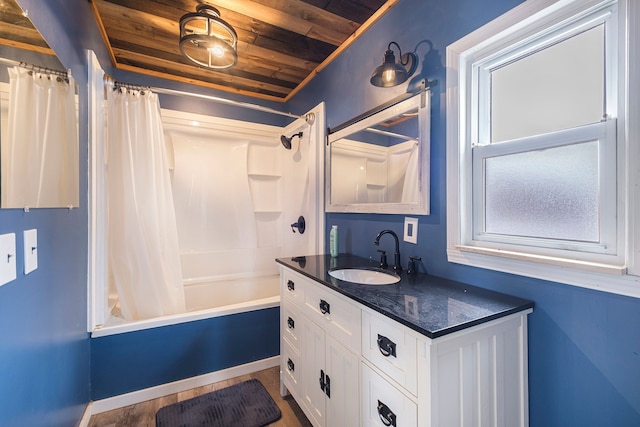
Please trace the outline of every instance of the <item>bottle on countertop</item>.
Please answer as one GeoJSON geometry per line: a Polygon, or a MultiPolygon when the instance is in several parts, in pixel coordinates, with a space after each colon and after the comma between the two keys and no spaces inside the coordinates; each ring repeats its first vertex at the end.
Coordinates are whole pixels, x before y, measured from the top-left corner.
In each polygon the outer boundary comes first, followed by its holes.
{"type": "Polygon", "coordinates": [[[329,237],[330,253],[331,257],[337,257],[339,252],[338,247],[338,227],[337,225],[333,225],[331,229],[329,237]]]}

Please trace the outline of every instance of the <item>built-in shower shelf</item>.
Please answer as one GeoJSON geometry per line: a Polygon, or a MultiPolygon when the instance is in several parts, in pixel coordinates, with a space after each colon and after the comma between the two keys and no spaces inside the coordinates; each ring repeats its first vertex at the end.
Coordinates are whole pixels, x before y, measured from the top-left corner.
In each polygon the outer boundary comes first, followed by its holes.
{"type": "Polygon", "coordinates": [[[248,173],[249,178],[264,180],[276,180],[282,177],[281,176],[280,174],[260,173],[248,173]]]}
{"type": "Polygon", "coordinates": [[[255,215],[256,214],[265,215],[280,215],[282,211],[278,210],[254,210],[255,215]]]}
{"type": "Polygon", "coordinates": [[[369,188],[384,188],[387,186],[384,184],[368,183],[365,185],[369,188]]]}

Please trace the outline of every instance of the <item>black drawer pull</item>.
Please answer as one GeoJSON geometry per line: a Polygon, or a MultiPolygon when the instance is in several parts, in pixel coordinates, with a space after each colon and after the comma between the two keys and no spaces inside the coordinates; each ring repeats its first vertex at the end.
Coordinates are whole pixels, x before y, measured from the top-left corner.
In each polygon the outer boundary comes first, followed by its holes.
{"type": "Polygon", "coordinates": [[[329,376],[325,374],[323,370],[320,371],[320,376],[319,381],[320,389],[325,393],[328,398],[330,398],[330,378],[329,376]]]}
{"type": "Polygon", "coordinates": [[[290,329],[294,329],[295,328],[295,324],[294,320],[290,317],[288,317],[287,324],[290,329]]]}
{"type": "Polygon", "coordinates": [[[328,398],[331,398],[330,385],[330,379],[329,375],[325,375],[326,380],[325,381],[325,393],[328,398]]]}
{"type": "Polygon", "coordinates": [[[396,344],[388,338],[379,334],[378,335],[377,343],[380,351],[383,356],[387,357],[391,356],[396,357],[396,344]]]}
{"type": "Polygon", "coordinates": [[[396,427],[396,416],[390,409],[387,405],[378,400],[378,405],[377,409],[379,414],[380,419],[385,426],[391,426],[396,427]]]}
{"type": "Polygon", "coordinates": [[[319,308],[322,314],[330,314],[330,304],[324,300],[320,300],[319,304],[319,308]]]}
{"type": "Polygon", "coordinates": [[[289,291],[294,291],[295,289],[295,284],[292,280],[288,280],[287,283],[287,287],[289,291]]]}
{"type": "Polygon", "coordinates": [[[288,359],[287,364],[289,370],[293,372],[295,370],[295,366],[293,361],[290,359],[288,359]]]}

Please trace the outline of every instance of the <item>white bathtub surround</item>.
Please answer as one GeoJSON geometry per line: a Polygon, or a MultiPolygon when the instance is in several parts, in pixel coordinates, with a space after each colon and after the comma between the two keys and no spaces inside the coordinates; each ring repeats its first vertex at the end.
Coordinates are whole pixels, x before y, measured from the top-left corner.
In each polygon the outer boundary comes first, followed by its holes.
{"type": "Polygon", "coordinates": [[[109,270],[118,293],[120,309],[126,320],[137,320],[170,315],[184,312],[185,308],[175,212],[159,104],[157,95],[149,91],[108,90],[108,167],[107,180],[109,221],[108,236],[109,270]]]}
{"type": "Polygon", "coordinates": [[[310,123],[301,118],[284,127],[280,127],[161,109],[162,122],[176,217],[182,280],[186,307],[183,313],[136,321],[125,321],[119,316],[118,307],[107,307],[107,294],[98,279],[91,293],[95,309],[90,330],[97,337],[279,306],[278,271],[274,261],[278,257],[322,253],[324,246],[323,186],[324,130],[324,105],[320,105],[313,110],[315,121],[310,123]],[[293,142],[291,151],[282,147],[279,137],[299,132],[304,134],[293,142]],[[305,233],[292,232],[291,224],[297,221],[299,216],[305,216],[307,227],[305,233]]]}
{"type": "Polygon", "coordinates": [[[337,203],[382,203],[395,202],[410,203],[418,200],[418,143],[414,140],[406,141],[390,147],[380,146],[345,138],[332,143],[332,176],[333,190],[332,198],[337,203]]]}

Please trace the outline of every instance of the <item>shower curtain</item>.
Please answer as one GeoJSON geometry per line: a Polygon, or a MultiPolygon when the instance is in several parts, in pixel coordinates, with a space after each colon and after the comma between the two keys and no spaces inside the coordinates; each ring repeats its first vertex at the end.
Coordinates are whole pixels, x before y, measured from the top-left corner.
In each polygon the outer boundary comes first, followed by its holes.
{"type": "Polygon", "coordinates": [[[10,85],[7,141],[2,143],[2,207],[45,207],[78,206],[78,170],[79,166],[77,118],[75,104],[75,83],[69,76],[69,83],[53,75],[38,73],[19,67],[9,68],[10,85]]]}
{"type": "Polygon", "coordinates": [[[108,92],[107,186],[108,190],[108,246],[110,277],[116,288],[123,317],[128,320],[136,320],[181,313],[185,311],[185,303],[174,206],[158,98],[156,94],[149,91],[134,91],[120,89],[108,92]]]}
{"type": "Polygon", "coordinates": [[[404,181],[402,190],[401,203],[415,203],[419,201],[419,164],[418,160],[419,155],[418,144],[416,141],[411,149],[411,150],[405,171],[404,181]]]}

